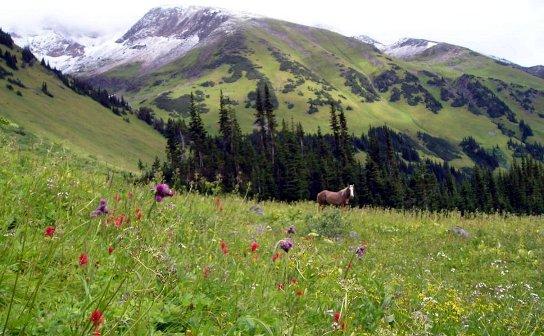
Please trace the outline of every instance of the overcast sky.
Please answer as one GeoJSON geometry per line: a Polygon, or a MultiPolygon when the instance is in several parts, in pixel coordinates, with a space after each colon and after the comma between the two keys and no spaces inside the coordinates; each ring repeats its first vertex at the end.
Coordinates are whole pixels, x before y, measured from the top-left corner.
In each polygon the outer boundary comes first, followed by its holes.
{"type": "Polygon", "coordinates": [[[151,8],[162,5],[196,5],[221,7],[237,11],[243,11],[305,24],[323,26],[349,36],[365,34],[383,43],[391,43],[403,37],[416,37],[462,45],[483,53],[498,56],[526,66],[544,64],[544,0],[461,0],[451,1],[429,0],[356,0],[352,1],[344,0],[271,0],[199,0],[98,0],[84,1],[64,0],[4,1],[0,15],[0,27],[9,30],[31,29],[45,22],[60,22],[75,28],[103,31],[119,31],[127,28],[151,8]]]}

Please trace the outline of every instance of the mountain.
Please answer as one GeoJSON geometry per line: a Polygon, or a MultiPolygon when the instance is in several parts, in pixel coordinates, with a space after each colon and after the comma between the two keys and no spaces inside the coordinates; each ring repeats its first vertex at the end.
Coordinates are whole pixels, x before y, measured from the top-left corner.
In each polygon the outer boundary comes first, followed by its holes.
{"type": "Polygon", "coordinates": [[[536,76],[544,79],[544,66],[542,65],[535,65],[537,66],[528,67],[524,68],[524,72],[525,71],[536,76]]]}
{"type": "Polygon", "coordinates": [[[15,33],[14,39],[19,45],[30,46],[33,52],[41,57],[45,57],[51,65],[65,72],[90,75],[102,73],[116,67],[132,63],[139,63],[143,69],[155,69],[186,54],[191,49],[220,39],[233,30],[236,25],[252,17],[248,15],[233,13],[223,10],[191,6],[182,8],[178,7],[164,8],[160,7],[152,9],[121,36],[111,35],[95,35],[89,36],[73,35],[66,29],[57,29],[47,28],[36,33],[26,34],[15,33]]]}
{"type": "Polygon", "coordinates": [[[150,164],[156,156],[161,156],[164,152],[165,139],[157,132],[130,113],[122,112],[119,116],[85,94],[77,93],[54,72],[26,54],[26,62],[23,50],[16,45],[11,45],[1,31],[0,33],[4,38],[0,40],[0,98],[0,118],[17,124],[27,131],[60,143],[83,155],[95,157],[118,168],[135,171],[139,159],[150,164]]]}
{"type": "MultiPolygon", "coordinates": [[[[204,122],[209,132],[218,132],[218,106],[220,90],[227,95],[235,108],[243,132],[253,130],[255,87],[267,82],[271,87],[278,120],[301,122],[306,131],[315,132],[318,126],[328,132],[329,101],[345,111],[351,131],[359,135],[370,126],[388,125],[421,145],[420,155],[427,158],[450,161],[452,165],[460,167],[470,165],[475,161],[473,152],[461,144],[463,139],[472,136],[480,147],[499,158],[504,166],[516,155],[531,151],[538,157],[540,150],[539,143],[544,142],[544,80],[517,68],[466,48],[446,43],[407,38],[386,47],[365,36],[352,38],[328,30],[252,15],[235,13],[217,8],[195,7],[163,7],[152,9],[126,31],[111,37],[99,36],[85,40],[63,35],[67,40],[84,46],[82,54],[47,56],[48,61],[94,84],[123,95],[135,107],[150,107],[161,117],[187,118],[190,95],[192,91],[204,122]],[[90,40],[103,42],[96,44],[86,44],[90,40]],[[532,131],[521,131],[528,125],[532,131]]],[[[31,49],[41,56],[40,51],[30,44],[31,49]]]]}
{"type": "Polygon", "coordinates": [[[354,36],[354,38],[361,42],[372,45],[378,49],[383,51],[387,46],[376,40],[366,35],[357,35],[359,36],[354,36]]]}

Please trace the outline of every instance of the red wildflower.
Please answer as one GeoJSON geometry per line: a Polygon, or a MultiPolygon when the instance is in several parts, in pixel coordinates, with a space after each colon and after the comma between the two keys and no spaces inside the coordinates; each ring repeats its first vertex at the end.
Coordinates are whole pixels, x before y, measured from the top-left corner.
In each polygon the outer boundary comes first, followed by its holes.
{"type": "Polygon", "coordinates": [[[339,323],[341,318],[341,313],[337,311],[338,312],[336,312],[333,314],[333,318],[334,322],[339,323]]]}
{"type": "Polygon", "coordinates": [[[251,247],[251,251],[253,252],[257,252],[255,251],[261,246],[255,241],[253,241],[250,246],[251,247]]]}
{"type": "Polygon", "coordinates": [[[142,212],[140,208],[138,208],[137,207],[135,216],[137,220],[141,220],[142,216],[143,216],[142,212]]]}
{"type": "Polygon", "coordinates": [[[129,199],[132,199],[133,198],[133,194],[130,190],[127,195],[128,200],[129,199]]]}
{"type": "Polygon", "coordinates": [[[304,290],[298,289],[300,290],[296,290],[296,296],[300,297],[304,295],[304,290]]]}
{"type": "Polygon", "coordinates": [[[220,243],[220,248],[223,254],[226,255],[228,254],[228,246],[226,242],[222,240],[220,243]]]}
{"type": "Polygon", "coordinates": [[[110,255],[114,252],[114,248],[111,246],[108,247],[108,252],[110,255]]]}
{"type": "Polygon", "coordinates": [[[272,257],[272,259],[274,262],[281,257],[281,254],[278,252],[276,252],[272,257]]]}
{"type": "Polygon", "coordinates": [[[336,329],[345,330],[345,324],[342,320],[341,321],[342,317],[340,312],[335,312],[333,316],[333,325],[334,325],[336,329]]]}
{"type": "Polygon", "coordinates": [[[292,279],[291,277],[290,284],[292,285],[296,285],[298,282],[297,278],[293,277],[292,279]]]}
{"type": "Polygon", "coordinates": [[[116,218],[114,222],[114,224],[116,228],[120,228],[123,223],[125,220],[125,214],[122,214],[116,218]]]}
{"type": "Polygon", "coordinates": [[[117,203],[121,200],[121,196],[117,193],[114,197],[114,199],[117,203]]]}
{"type": "Polygon", "coordinates": [[[79,257],[79,265],[82,266],[86,266],[88,263],[89,259],[87,254],[85,253],[81,253],[81,255],[79,257]]]}
{"type": "Polygon", "coordinates": [[[96,329],[104,322],[104,318],[103,314],[99,309],[95,309],[91,314],[90,316],[90,320],[93,325],[95,328],[96,329]]]}
{"type": "Polygon", "coordinates": [[[97,329],[93,331],[92,336],[101,336],[101,333],[99,329],[97,329]]]}
{"type": "Polygon", "coordinates": [[[283,291],[285,286],[284,285],[283,283],[278,283],[276,286],[277,290],[279,291],[283,291]]]}
{"type": "Polygon", "coordinates": [[[45,228],[44,232],[44,236],[49,237],[53,237],[54,234],[56,229],[55,228],[54,226],[49,226],[45,228]]]}

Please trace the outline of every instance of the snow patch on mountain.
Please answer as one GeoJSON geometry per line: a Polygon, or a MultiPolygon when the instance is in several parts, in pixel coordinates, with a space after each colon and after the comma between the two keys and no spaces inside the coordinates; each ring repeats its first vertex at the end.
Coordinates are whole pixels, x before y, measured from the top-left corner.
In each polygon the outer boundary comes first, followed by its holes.
{"type": "Polygon", "coordinates": [[[236,13],[215,8],[190,6],[188,7],[160,7],[154,8],[147,13],[126,32],[106,35],[94,34],[71,34],[61,27],[45,28],[37,32],[29,33],[14,32],[15,42],[22,46],[29,46],[35,55],[39,58],[44,58],[50,65],[68,73],[77,73],[85,75],[99,74],[123,64],[139,63],[143,70],[158,67],[184,55],[201,43],[205,43],[214,39],[219,36],[232,33],[240,22],[257,17],[246,13],[236,13]]]}
{"type": "Polygon", "coordinates": [[[361,42],[372,45],[378,49],[380,50],[384,50],[387,46],[376,40],[366,35],[359,35],[353,37],[361,42]]]}
{"type": "Polygon", "coordinates": [[[394,57],[405,59],[411,58],[416,56],[421,53],[437,45],[439,43],[437,42],[422,39],[404,38],[392,44],[387,46],[383,49],[384,53],[394,57]]]}

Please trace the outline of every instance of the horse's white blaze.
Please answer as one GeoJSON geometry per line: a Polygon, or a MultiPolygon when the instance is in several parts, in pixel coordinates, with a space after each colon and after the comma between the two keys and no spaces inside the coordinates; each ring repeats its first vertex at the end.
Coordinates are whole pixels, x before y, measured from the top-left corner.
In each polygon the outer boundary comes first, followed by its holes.
{"type": "Polygon", "coordinates": [[[354,185],[349,185],[350,193],[350,197],[354,197],[354,185]]]}

